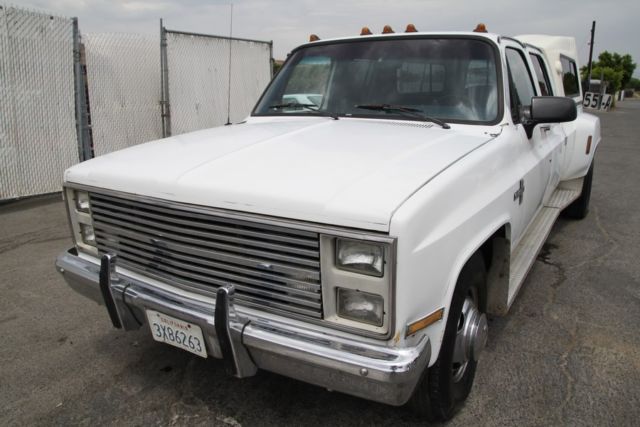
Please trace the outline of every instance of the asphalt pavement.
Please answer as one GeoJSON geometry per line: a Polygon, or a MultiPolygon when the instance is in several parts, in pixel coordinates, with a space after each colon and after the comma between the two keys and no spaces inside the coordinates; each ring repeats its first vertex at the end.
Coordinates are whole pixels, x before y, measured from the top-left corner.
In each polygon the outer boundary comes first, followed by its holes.
{"type": "MultiPolygon", "coordinates": [[[[423,425],[406,410],[373,403],[265,372],[243,381],[226,376],[221,361],[200,358],[152,340],[148,329],[127,333],[112,329],[105,309],[71,291],[52,265],[57,254],[71,245],[64,207],[59,195],[0,205],[0,425],[230,425],[234,426],[331,425],[423,425]]],[[[640,205],[640,101],[624,101],[615,111],[601,114],[604,140],[597,153],[590,214],[582,221],[559,219],[508,317],[491,319],[488,347],[482,357],[471,396],[450,425],[527,426],[570,425],[640,425],[640,205]]]]}

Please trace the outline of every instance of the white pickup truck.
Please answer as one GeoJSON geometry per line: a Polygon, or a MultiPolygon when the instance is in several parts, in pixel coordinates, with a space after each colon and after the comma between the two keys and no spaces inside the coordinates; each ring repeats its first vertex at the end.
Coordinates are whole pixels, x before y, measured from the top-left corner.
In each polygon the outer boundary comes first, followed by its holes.
{"type": "Polygon", "coordinates": [[[448,419],[469,393],[488,332],[487,315],[506,315],[560,211],[578,219],[587,215],[596,147],[601,142],[599,119],[582,111],[575,42],[571,38],[544,36],[505,37],[485,32],[422,33],[408,32],[313,41],[295,49],[245,122],[154,141],[90,160],[65,171],[64,190],[75,246],[57,257],[56,267],[73,289],[105,306],[114,326],[128,330],[146,327],[153,338],[205,357],[222,358],[232,376],[249,377],[261,368],[344,393],[393,405],[410,404],[428,419],[448,419]]]}

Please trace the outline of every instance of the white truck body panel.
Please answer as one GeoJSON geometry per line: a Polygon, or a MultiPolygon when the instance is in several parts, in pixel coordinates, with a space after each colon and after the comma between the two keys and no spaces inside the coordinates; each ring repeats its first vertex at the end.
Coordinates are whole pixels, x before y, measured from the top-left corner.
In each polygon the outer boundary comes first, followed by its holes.
{"type": "Polygon", "coordinates": [[[65,176],[66,181],[186,203],[334,225],[359,228],[386,232],[393,212],[415,191],[447,167],[490,139],[485,133],[488,128],[461,126],[452,133],[431,124],[399,121],[359,119],[293,118],[249,118],[246,123],[194,132],[136,146],[87,161],[68,170],[65,176]],[[403,138],[396,138],[400,130],[403,138]]]}

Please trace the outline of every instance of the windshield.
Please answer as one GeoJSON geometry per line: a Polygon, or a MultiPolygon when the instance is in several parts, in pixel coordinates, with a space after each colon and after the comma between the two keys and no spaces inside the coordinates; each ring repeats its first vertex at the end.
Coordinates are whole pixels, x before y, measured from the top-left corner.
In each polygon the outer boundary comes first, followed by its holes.
{"type": "Polygon", "coordinates": [[[271,84],[254,110],[253,115],[319,115],[400,118],[408,117],[396,108],[361,108],[373,105],[399,107],[412,110],[443,121],[484,123],[496,120],[499,111],[495,52],[488,42],[475,39],[451,38],[399,38],[355,41],[305,47],[295,52],[271,84]]]}

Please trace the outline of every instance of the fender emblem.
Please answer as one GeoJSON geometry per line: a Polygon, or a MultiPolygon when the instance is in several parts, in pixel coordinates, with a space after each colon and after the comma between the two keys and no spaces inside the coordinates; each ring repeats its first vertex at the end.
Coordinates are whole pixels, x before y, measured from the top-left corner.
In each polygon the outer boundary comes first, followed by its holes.
{"type": "Polygon", "coordinates": [[[524,180],[520,178],[519,184],[519,188],[514,194],[514,201],[518,200],[520,205],[522,204],[523,200],[524,190],[525,192],[524,180]]]}

